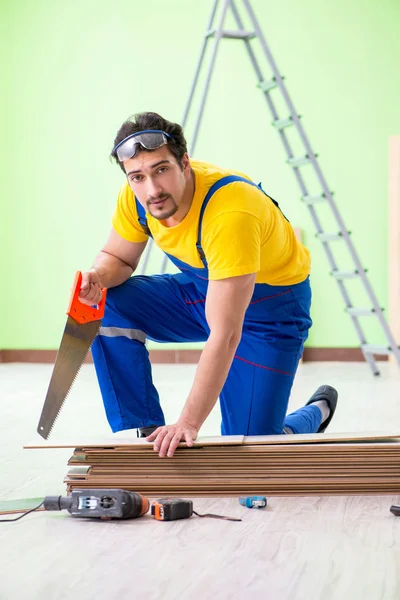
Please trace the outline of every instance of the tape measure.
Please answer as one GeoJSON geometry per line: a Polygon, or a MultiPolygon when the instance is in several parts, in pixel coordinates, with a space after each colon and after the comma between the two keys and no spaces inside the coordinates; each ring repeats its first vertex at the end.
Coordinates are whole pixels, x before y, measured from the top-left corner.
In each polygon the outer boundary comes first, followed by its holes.
{"type": "Polygon", "coordinates": [[[156,520],[163,521],[169,521],[188,518],[192,516],[193,512],[193,502],[189,500],[185,500],[177,498],[162,498],[152,503],[151,508],[151,513],[155,518],[156,520]]]}

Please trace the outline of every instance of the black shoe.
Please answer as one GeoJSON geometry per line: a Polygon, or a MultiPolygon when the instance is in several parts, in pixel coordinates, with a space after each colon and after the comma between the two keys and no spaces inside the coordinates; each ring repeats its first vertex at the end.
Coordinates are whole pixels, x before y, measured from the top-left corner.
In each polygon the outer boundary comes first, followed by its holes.
{"type": "Polygon", "coordinates": [[[153,425],[149,426],[140,428],[137,429],[137,437],[142,438],[144,438],[148,436],[156,430],[159,426],[157,425],[153,425]]]}
{"type": "Polygon", "coordinates": [[[323,433],[326,429],[330,423],[332,419],[336,409],[338,397],[338,393],[336,389],[328,385],[321,385],[306,404],[306,406],[321,400],[325,400],[329,406],[330,412],[329,416],[320,426],[317,433],[323,433]]]}

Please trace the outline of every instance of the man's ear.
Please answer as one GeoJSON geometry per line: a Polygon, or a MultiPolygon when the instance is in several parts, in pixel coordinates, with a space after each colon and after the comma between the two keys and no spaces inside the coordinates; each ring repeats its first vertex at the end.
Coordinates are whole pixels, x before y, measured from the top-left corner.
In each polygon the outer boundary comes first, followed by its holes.
{"type": "Polygon", "coordinates": [[[190,174],[191,172],[191,168],[190,161],[189,157],[187,153],[185,153],[182,158],[181,165],[182,163],[182,169],[185,174],[190,174]]]}

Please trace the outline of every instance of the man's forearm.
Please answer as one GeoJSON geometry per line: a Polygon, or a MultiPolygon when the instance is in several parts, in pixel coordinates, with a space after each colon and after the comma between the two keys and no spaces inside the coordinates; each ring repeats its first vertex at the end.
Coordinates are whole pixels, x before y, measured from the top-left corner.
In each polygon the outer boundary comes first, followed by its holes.
{"type": "Polygon", "coordinates": [[[134,270],[132,267],[120,259],[108,253],[101,251],[94,260],[92,267],[100,276],[102,287],[109,288],[117,286],[125,282],[132,274],[134,270]]]}
{"type": "Polygon", "coordinates": [[[215,404],[225,382],[240,339],[237,335],[233,335],[227,339],[215,339],[210,335],[201,355],[192,388],[181,415],[180,420],[187,422],[198,430],[201,426],[211,411],[215,404]]]}

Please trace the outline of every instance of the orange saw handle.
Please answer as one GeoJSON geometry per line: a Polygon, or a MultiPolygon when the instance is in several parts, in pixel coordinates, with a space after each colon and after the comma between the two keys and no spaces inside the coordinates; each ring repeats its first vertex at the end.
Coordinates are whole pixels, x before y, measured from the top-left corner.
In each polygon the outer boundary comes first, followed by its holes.
{"type": "Polygon", "coordinates": [[[79,296],[81,288],[82,278],[82,273],[78,270],[76,273],[66,314],[68,315],[80,324],[88,323],[94,321],[103,319],[107,291],[106,288],[102,288],[102,298],[97,306],[90,306],[83,303],[79,300],[79,296]]]}

